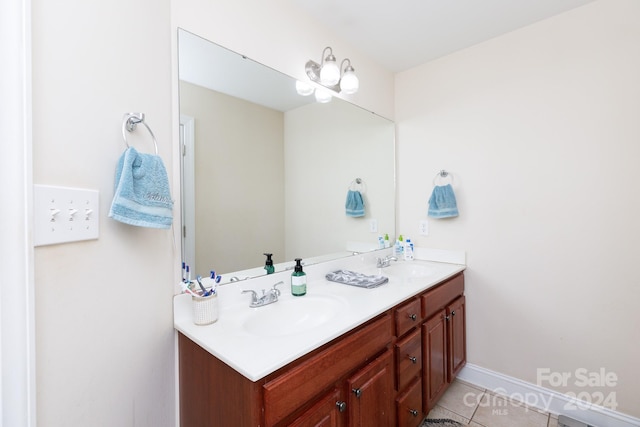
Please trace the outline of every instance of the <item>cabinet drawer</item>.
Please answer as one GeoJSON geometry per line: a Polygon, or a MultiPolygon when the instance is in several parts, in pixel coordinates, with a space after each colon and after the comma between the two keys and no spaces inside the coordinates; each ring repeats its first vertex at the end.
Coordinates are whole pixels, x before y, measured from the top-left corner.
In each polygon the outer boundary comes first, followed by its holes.
{"type": "Polygon", "coordinates": [[[264,405],[265,425],[271,426],[277,423],[337,381],[342,377],[362,364],[381,350],[391,341],[392,331],[392,320],[390,315],[386,314],[358,331],[316,354],[299,365],[264,385],[264,405]]]}
{"type": "Polygon", "coordinates": [[[396,370],[398,382],[398,390],[402,390],[421,370],[422,364],[421,337],[420,329],[417,329],[406,337],[395,344],[396,366],[396,370]]]}
{"type": "Polygon", "coordinates": [[[410,329],[415,326],[420,324],[421,320],[420,299],[413,299],[394,310],[396,334],[396,336],[400,337],[410,329]]]}
{"type": "Polygon", "coordinates": [[[422,303],[422,315],[425,319],[430,317],[439,311],[452,301],[457,297],[463,294],[464,290],[464,276],[459,274],[431,290],[422,295],[421,299],[422,303]]]}
{"type": "Polygon", "coordinates": [[[398,396],[396,403],[398,427],[416,427],[420,425],[423,419],[422,402],[422,384],[420,378],[417,378],[405,391],[398,396]]]}

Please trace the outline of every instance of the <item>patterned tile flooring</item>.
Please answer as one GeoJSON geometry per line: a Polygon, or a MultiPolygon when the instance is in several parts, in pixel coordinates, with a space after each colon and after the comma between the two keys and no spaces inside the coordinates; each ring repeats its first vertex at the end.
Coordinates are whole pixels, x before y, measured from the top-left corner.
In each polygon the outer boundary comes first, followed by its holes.
{"type": "Polygon", "coordinates": [[[435,407],[430,412],[426,418],[447,418],[455,420],[467,426],[476,427],[557,427],[558,421],[556,416],[508,399],[477,386],[466,383],[456,379],[435,407]]]}

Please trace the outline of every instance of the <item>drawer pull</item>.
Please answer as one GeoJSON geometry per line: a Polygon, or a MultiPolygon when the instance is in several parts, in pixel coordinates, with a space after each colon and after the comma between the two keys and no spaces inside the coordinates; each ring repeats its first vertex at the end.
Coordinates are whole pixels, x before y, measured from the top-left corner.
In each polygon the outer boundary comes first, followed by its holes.
{"type": "Polygon", "coordinates": [[[338,411],[342,413],[343,412],[346,410],[346,402],[342,401],[337,401],[336,404],[337,409],[338,407],[338,411]]]}
{"type": "Polygon", "coordinates": [[[354,388],[353,390],[352,388],[352,391],[355,395],[357,398],[360,398],[361,394],[361,390],[358,388],[354,388]]]}
{"type": "Polygon", "coordinates": [[[409,356],[409,360],[414,364],[418,363],[417,362],[417,358],[413,356],[409,356]]]}
{"type": "Polygon", "coordinates": [[[451,313],[452,316],[455,316],[456,312],[455,314],[455,310],[454,309],[451,313]]]}
{"type": "Polygon", "coordinates": [[[417,315],[415,314],[409,314],[409,316],[408,316],[412,321],[416,321],[417,319],[417,315]]]}
{"type": "Polygon", "coordinates": [[[410,412],[412,416],[417,417],[418,415],[418,411],[414,409],[410,409],[409,412],[410,412]]]}

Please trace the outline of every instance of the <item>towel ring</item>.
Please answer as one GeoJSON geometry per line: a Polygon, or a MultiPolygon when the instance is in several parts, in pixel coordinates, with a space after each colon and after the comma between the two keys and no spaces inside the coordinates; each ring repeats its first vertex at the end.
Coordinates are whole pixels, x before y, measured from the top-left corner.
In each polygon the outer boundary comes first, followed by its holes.
{"type": "Polygon", "coordinates": [[[351,182],[348,189],[354,191],[359,190],[362,192],[364,192],[366,188],[364,183],[362,179],[360,178],[356,178],[351,182]]]}
{"type": "Polygon", "coordinates": [[[452,185],[454,181],[454,179],[453,174],[451,174],[445,170],[441,170],[434,176],[433,181],[433,186],[437,185],[438,178],[443,179],[447,179],[445,178],[450,177],[452,185]]]}
{"type": "Polygon", "coordinates": [[[135,130],[138,124],[144,125],[152,137],[155,149],[155,154],[158,155],[158,150],[157,141],[155,136],[150,128],[144,120],[145,116],[144,113],[125,113],[124,115],[122,127],[122,133],[124,141],[127,147],[131,147],[130,146],[127,140],[127,131],[131,132],[135,130]]]}

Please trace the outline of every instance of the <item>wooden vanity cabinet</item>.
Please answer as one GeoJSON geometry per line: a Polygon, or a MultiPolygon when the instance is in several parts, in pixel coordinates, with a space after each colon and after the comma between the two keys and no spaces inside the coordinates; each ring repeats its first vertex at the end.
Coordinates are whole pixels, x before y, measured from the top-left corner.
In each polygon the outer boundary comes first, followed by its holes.
{"type": "Polygon", "coordinates": [[[394,426],[417,427],[466,362],[464,279],[461,273],[417,296],[413,297],[353,330],[258,381],[252,382],[179,332],[180,422],[181,427],[219,426],[250,427],[349,427],[353,426],[380,427],[394,426]]]}
{"type": "Polygon", "coordinates": [[[424,378],[423,385],[423,402],[425,414],[432,409],[451,383],[466,362],[466,340],[464,282],[463,274],[459,274],[438,287],[424,294],[422,300],[425,317],[429,316],[422,327],[422,345],[424,378]]]}

